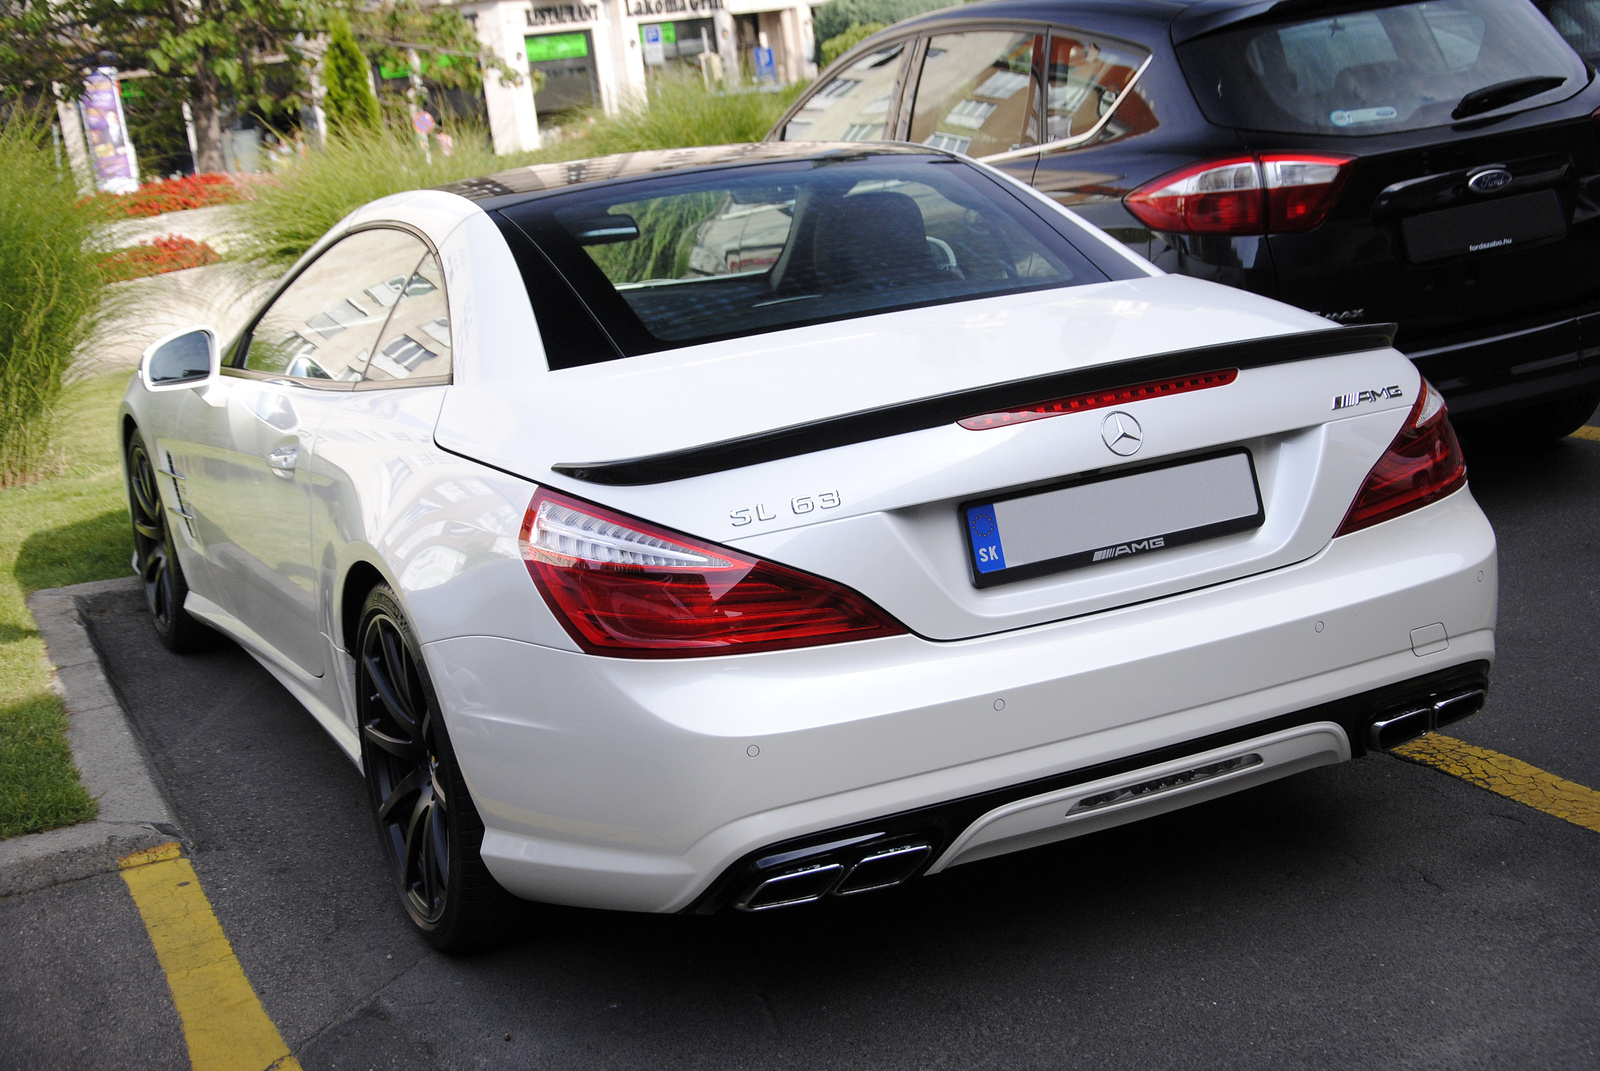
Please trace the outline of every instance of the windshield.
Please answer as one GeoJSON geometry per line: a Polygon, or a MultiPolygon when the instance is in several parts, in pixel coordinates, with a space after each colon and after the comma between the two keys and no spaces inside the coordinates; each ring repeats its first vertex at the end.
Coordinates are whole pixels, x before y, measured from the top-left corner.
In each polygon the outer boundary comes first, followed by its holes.
{"type": "Polygon", "coordinates": [[[1361,135],[1427,128],[1478,115],[1551,103],[1572,96],[1588,83],[1586,66],[1531,4],[1502,0],[1433,0],[1351,11],[1332,16],[1266,24],[1258,22],[1191,41],[1179,49],[1180,60],[1204,113],[1219,125],[1274,132],[1361,135]]]}
{"type": "MultiPolygon", "coordinates": [[[[543,198],[501,210],[542,250],[623,356],[904,308],[1108,280],[1111,276],[1086,257],[1055,224],[978,169],[945,156],[854,154],[844,157],[663,176],[543,198]]],[[[542,331],[561,306],[537,300],[539,280],[528,279],[542,331]]],[[[551,353],[551,367],[592,361],[551,353]]]]}

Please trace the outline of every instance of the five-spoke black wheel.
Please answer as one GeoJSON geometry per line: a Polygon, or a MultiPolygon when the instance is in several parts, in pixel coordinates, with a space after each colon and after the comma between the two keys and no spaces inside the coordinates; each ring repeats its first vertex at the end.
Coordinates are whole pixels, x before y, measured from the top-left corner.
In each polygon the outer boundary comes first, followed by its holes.
{"type": "Polygon", "coordinates": [[[405,617],[391,590],[381,584],[369,595],[363,609],[356,647],[357,696],[363,766],[383,853],[410,919],[434,946],[451,952],[479,945],[508,898],[490,876],[479,855],[484,830],[459,771],[420,653],[405,617]]]}
{"type": "Polygon", "coordinates": [[[168,524],[157,479],[157,470],[140,432],[135,431],[128,442],[126,460],[129,505],[132,522],[135,552],[134,565],[142,581],[153,624],[162,645],[176,652],[195,650],[207,640],[209,630],[183,609],[188,589],[168,524]]]}

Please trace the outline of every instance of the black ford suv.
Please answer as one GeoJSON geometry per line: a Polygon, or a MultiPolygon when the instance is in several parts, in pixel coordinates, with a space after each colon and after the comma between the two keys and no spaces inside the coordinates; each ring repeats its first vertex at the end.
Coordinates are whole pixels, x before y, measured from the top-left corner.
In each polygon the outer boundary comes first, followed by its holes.
{"type": "Polygon", "coordinates": [[[1529,437],[1565,435],[1600,405],[1600,86],[1579,49],[1600,26],[1593,0],[1428,0],[1421,2],[1298,0],[988,0],[908,20],[871,37],[839,59],[781,119],[769,140],[906,140],[962,152],[1009,172],[1083,215],[1162,267],[1273,296],[1342,323],[1396,321],[1399,346],[1449,399],[1453,413],[1529,437]]]}

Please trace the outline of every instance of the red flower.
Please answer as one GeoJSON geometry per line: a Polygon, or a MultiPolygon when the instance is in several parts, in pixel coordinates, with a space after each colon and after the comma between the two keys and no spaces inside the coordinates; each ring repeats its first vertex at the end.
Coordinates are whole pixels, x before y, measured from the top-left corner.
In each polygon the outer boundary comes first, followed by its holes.
{"type": "Polygon", "coordinates": [[[108,281],[123,281],[215,263],[222,258],[209,244],[180,236],[170,235],[111,253],[102,259],[101,265],[108,281]]]}
{"type": "Polygon", "coordinates": [[[243,199],[242,191],[231,177],[223,174],[208,173],[144,184],[137,192],[124,195],[97,193],[83,202],[92,206],[106,218],[154,216],[168,212],[236,202],[243,199]]]}

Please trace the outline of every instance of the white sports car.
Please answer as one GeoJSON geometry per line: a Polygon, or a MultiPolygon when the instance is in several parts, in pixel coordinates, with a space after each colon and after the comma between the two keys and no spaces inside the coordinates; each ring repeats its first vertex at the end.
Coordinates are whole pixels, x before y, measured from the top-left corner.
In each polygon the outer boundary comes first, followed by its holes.
{"type": "Polygon", "coordinates": [[[158,634],[180,650],[213,628],[237,640],[301,701],[364,771],[386,861],[415,926],[441,948],[482,940],[509,894],[546,902],[651,912],[759,910],[876,890],[996,855],[1115,825],[1404,741],[1480,708],[1494,651],[1497,552],[1439,397],[1377,327],[1342,327],[1255,295],[1156,270],[1045,197],[973,161],[917,146],[776,144],[650,153],[531,168],[378,201],[350,215],[299,262],[236,339],[192,329],[150,347],[120,411],[137,555],[158,634]]]}

